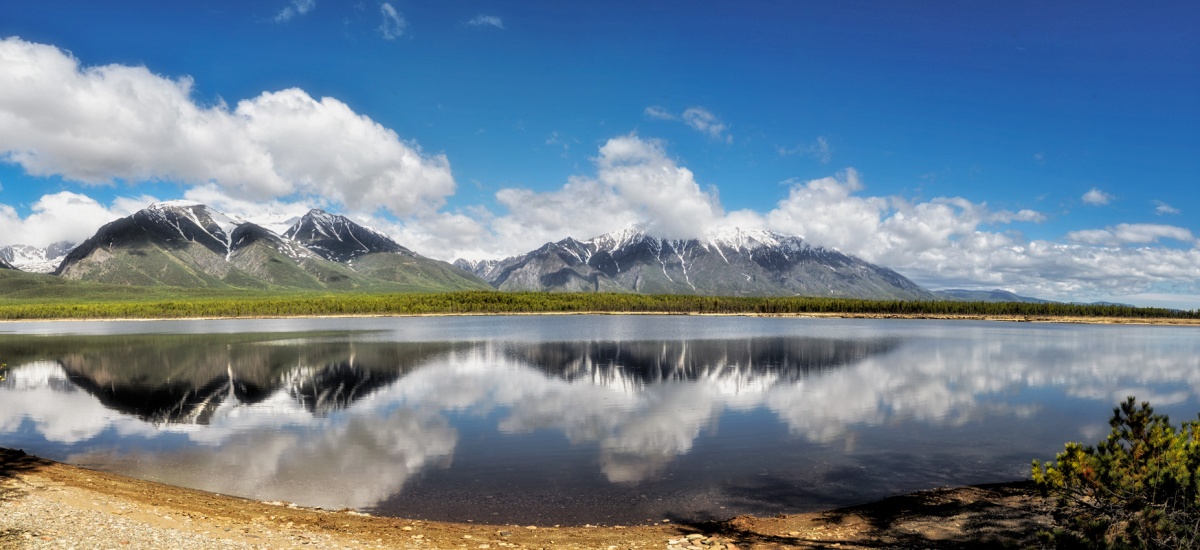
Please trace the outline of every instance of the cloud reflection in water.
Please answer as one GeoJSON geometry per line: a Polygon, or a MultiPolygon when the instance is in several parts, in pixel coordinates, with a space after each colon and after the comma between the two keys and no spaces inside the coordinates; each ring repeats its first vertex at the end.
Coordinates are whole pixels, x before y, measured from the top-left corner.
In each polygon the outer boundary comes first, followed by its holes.
{"type": "MultiPolygon", "coordinates": [[[[1045,396],[1096,401],[1107,407],[1131,393],[1160,405],[1195,401],[1200,394],[1200,346],[1177,329],[1114,331],[1104,328],[1015,329],[959,325],[940,333],[862,337],[773,337],[727,340],[425,343],[361,342],[351,336],[261,341],[241,335],[223,336],[239,341],[210,343],[138,340],[120,352],[91,340],[41,341],[46,351],[11,360],[10,378],[0,385],[0,432],[6,439],[28,425],[44,440],[66,446],[71,461],[218,492],[333,508],[369,508],[400,492],[409,480],[429,468],[450,468],[461,437],[455,418],[494,419],[493,429],[501,434],[557,433],[594,460],[610,482],[637,483],[659,477],[706,436],[719,432],[719,420],[728,413],[768,410],[794,435],[817,444],[831,444],[872,426],[952,426],[999,417],[1029,422],[1045,402],[1020,396],[1028,389],[1050,390],[1045,396]],[[142,356],[148,353],[174,370],[169,393],[142,356]],[[169,433],[182,439],[165,447],[152,443],[169,433]],[[162,403],[156,410],[144,409],[147,402],[162,403]]],[[[1094,431],[1095,418],[1076,422],[1080,437],[1094,431]]],[[[7,336],[0,340],[0,352],[15,341],[7,336]]]]}

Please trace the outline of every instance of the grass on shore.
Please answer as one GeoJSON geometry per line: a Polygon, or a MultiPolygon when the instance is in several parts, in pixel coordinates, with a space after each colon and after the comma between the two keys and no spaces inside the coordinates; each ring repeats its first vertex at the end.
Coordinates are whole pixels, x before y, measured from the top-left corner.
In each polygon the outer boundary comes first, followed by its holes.
{"type": "Polygon", "coordinates": [[[1008,303],[937,301],[880,301],[853,299],[798,297],[724,297],[598,293],[564,293],[469,291],[444,293],[283,293],[277,292],[123,287],[124,292],[110,293],[107,288],[96,292],[30,297],[0,297],[0,320],[237,317],[270,317],[342,315],[483,314],[604,312],[609,313],[791,314],[961,315],[970,316],[1095,317],[1151,319],[1200,319],[1200,310],[1186,311],[1113,305],[1084,305],[1053,303],[1008,303]]]}

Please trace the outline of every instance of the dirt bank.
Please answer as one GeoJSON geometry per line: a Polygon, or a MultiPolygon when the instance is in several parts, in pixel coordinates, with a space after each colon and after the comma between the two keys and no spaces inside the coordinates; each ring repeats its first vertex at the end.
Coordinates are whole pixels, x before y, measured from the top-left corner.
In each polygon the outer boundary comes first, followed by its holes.
{"type": "Polygon", "coordinates": [[[75,467],[26,455],[18,451],[0,449],[0,548],[458,548],[481,549],[516,548],[587,548],[610,549],[667,548],[852,548],[963,548],[1027,546],[1050,521],[1048,502],[1024,483],[930,490],[864,505],[824,512],[763,518],[741,517],[722,522],[691,525],[656,523],[651,525],[566,527],[432,522],[367,516],[351,511],[332,511],[302,508],[283,503],[259,502],[159,484],[75,467]]]}

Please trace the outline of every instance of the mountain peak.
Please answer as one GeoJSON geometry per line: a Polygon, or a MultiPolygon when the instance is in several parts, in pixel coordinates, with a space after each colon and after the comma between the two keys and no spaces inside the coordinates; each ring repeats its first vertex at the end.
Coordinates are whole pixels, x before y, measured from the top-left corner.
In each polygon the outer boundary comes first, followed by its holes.
{"type": "Polygon", "coordinates": [[[414,255],[411,251],[398,244],[385,234],[356,223],[344,216],[329,213],[324,210],[313,208],[283,234],[284,238],[300,243],[308,249],[326,259],[338,262],[346,262],[367,254],[384,252],[414,255]]]}
{"type": "Polygon", "coordinates": [[[766,247],[774,247],[791,251],[795,251],[813,247],[800,237],[791,235],[784,235],[770,230],[758,229],[745,229],[737,227],[729,227],[715,230],[707,234],[704,240],[705,244],[725,247],[736,250],[754,250],[766,247]]]}
{"type": "Polygon", "coordinates": [[[590,239],[585,242],[595,245],[601,249],[616,249],[640,242],[648,237],[644,231],[635,227],[627,227],[627,228],[602,235],[590,239]]]}

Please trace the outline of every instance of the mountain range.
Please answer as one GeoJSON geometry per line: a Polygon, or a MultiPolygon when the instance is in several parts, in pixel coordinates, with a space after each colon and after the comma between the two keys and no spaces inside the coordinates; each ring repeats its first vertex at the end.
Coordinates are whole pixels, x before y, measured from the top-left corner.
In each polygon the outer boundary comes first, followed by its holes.
{"type": "Polygon", "coordinates": [[[343,217],[314,209],[300,219],[283,236],[254,223],[222,214],[205,205],[186,201],[175,201],[156,204],[101,227],[97,233],[70,251],[53,273],[61,278],[116,284],[219,288],[302,289],[457,290],[490,288],[482,280],[447,263],[416,255],[383,235],[360,226],[343,217]]]}
{"type": "Polygon", "coordinates": [[[314,209],[300,218],[274,219],[258,223],[223,214],[206,205],[189,201],[170,201],[155,204],[104,226],[83,243],[58,242],[44,249],[20,244],[0,247],[0,270],[50,273],[63,280],[126,285],[215,288],[402,291],[438,291],[498,289],[506,291],[612,292],[741,296],[812,296],[906,300],[1041,301],[1004,291],[926,290],[894,271],[834,250],[812,245],[800,237],[759,230],[730,229],[696,239],[664,239],[631,228],[582,241],[570,238],[548,244],[527,253],[498,260],[471,261],[460,259],[451,264],[422,256],[381,233],[341,216],[314,209]]]}
{"type": "Polygon", "coordinates": [[[799,237],[758,230],[733,229],[702,239],[663,239],[635,230],[616,232],[585,241],[568,238],[525,254],[500,260],[476,262],[457,260],[456,265],[476,274],[500,290],[519,291],[594,291],[741,296],[788,296],[792,295],[911,300],[934,300],[936,296],[896,272],[831,249],[813,246],[799,237]]]}

